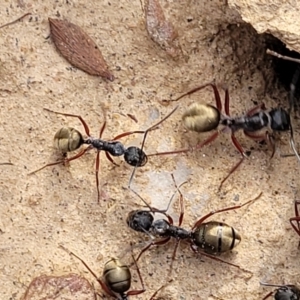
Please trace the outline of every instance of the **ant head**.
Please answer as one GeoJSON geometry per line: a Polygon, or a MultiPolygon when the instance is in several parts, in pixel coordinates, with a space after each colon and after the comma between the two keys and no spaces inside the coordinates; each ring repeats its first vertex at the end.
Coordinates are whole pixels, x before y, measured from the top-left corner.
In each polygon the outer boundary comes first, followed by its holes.
{"type": "Polygon", "coordinates": [[[126,162],[130,165],[134,167],[140,167],[144,166],[147,162],[147,156],[144,151],[137,147],[132,146],[128,148],[127,148],[124,154],[124,158],[126,162]]]}
{"type": "Polygon", "coordinates": [[[300,291],[296,286],[290,285],[291,286],[287,285],[289,286],[285,286],[278,288],[274,296],[275,300],[299,300],[300,298],[300,291]]]}
{"type": "Polygon", "coordinates": [[[152,214],[148,211],[138,210],[134,210],[136,211],[131,211],[128,215],[126,221],[128,226],[132,229],[139,232],[148,232],[152,224],[154,219],[152,214]]]}
{"type": "Polygon", "coordinates": [[[294,285],[281,285],[271,284],[263,282],[260,282],[261,285],[265,286],[278,287],[274,291],[267,294],[263,299],[264,300],[268,298],[273,294],[275,293],[274,298],[276,300],[300,300],[300,292],[299,288],[294,285]]]}
{"type": "Polygon", "coordinates": [[[271,119],[271,128],[276,131],[286,131],[290,130],[291,125],[290,116],[288,112],[281,108],[275,108],[277,109],[273,109],[269,112],[271,119]]]}
{"type": "Polygon", "coordinates": [[[220,111],[215,107],[211,105],[207,104],[193,103],[188,108],[183,115],[182,119],[186,128],[193,131],[200,132],[207,132],[217,128],[219,124],[221,116],[220,115],[220,111]]]}

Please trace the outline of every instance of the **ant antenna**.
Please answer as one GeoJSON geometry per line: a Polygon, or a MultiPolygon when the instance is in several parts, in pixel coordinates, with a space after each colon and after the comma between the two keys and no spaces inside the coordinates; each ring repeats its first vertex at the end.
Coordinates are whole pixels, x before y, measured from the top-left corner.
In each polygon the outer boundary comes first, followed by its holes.
{"type": "Polygon", "coordinates": [[[188,182],[189,181],[185,181],[183,182],[178,186],[177,187],[173,173],[171,173],[171,174],[174,184],[176,188],[176,190],[171,197],[169,201],[166,209],[159,210],[159,209],[152,207],[143,199],[141,195],[140,195],[134,190],[130,187],[129,188],[138,198],[142,200],[152,213],[160,213],[164,214],[168,211],[171,204],[177,192],[182,196],[182,194],[180,190],[180,187],[184,185],[184,184],[188,182]]]}
{"type": "MultiPolygon", "coordinates": [[[[168,118],[178,109],[179,105],[177,105],[170,113],[157,123],[153,125],[147,129],[145,130],[144,135],[142,142],[141,149],[140,149],[142,153],[144,147],[145,141],[147,136],[150,131],[157,129],[158,126],[168,118]]],[[[138,167],[138,163],[137,163],[133,170],[129,180],[128,187],[130,190],[131,183],[137,167],[138,167]]]]}
{"type": "Polygon", "coordinates": [[[272,284],[260,281],[260,285],[274,287],[284,287],[288,285],[282,285],[272,284]]]}

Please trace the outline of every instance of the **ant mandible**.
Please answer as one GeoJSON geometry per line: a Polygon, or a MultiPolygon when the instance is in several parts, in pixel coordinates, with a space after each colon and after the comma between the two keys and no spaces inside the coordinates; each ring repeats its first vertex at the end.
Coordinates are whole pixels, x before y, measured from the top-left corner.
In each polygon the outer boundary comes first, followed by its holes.
{"type": "MultiPolygon", "coordinates": [[[[204,223],[205,220],[213,215],[232,210],[241,208],[255,201],[261,197],[262,193],[261,193],[254,199],[243,204],[222,209],[210,212],[195,222],[195,223],[191,230],[187,230],[181,227],[184,216],[184,209],[183,196],[179,188],[186,182],[177,187],[173,175],[172,176],[176,187],[176,191],[171,198],[166,210],[161,210],[148,206],[150,210],[134,210],[129,213],[126,220],[128,226],[132,229],[136,231],[145,233],[151,237],[152,241],[141,250],[136,260],[138,261],[142,254],[151,247],[154,246],[166,244],[171,238],[175,238],[176,242],[172,257],[172,263],[175,258],[176,252],[180,241],[185,240],[189,242],[191,248],[195,253],[199,253],[218,261],[222,262],[241,269],[240,267],[234,264],[225,261],[215,256],[231,250],[241,242],[241,235],[232,227],[222,222],[212,221],[206,222],[204,223]],[[173,225],[173,218],[166,213],[177,191],[179,192],[180,212],[178,226],[173,225]],[[153,213],[160,213],[166,216],[168,220],[162,219],[154,220],[153,213]],[[154,239],[158,238],[162,239],[154,239]]],[[[145,203],[147,202],[139,195],[135,192],[136,195],[145,203]]]]}
{"type": "Polygon", "coordinates": [[[216,84],[212,82],[200,86],[193,89],[173,100],[164,100],[167,101],[177,101],[186,96],[192,94],[209,86],[213,89],[216,103],[216,107],[209,104],[194,103],[190,105],[182,117],[184,124],[187,129],[201,133],[217,129],[220,125],[224,127],[220,130],[216,131],[204,141],[191,148],[159,153],[160,155],[181,153],[199,149],[215,140],[221,132],[229,131],[231,134],[231,139],[235,147],[242,156],[241,160],[230,170],[228,175],[220,182],[219,191],[223,184],[229,177],[241,164],[248,155],[235,137],[237,131],[242,130],[247,137],[257,141],[266,141],[270,143],[272,147],[272,152],[271,159],[274,155],[275,151],[275,144],[272,133],[276,131],[290,131],[290,143],[292,149],[300,162],[300,157],[297,152],[293,137],[293,131],[290,119],[290,114],[282,108],[276,108],[267,110],[263,103],[252,108],[245,115],[234,117],[230,117],[229,104],[230,101],[228,88],[224,86],[225,94],[225,103],[224,101],[225,114],[222,113],[222,104],[220,95],[216,84]],[[267,130],[263,133],[258,132],[264,129],[267,130]]]}
{"type": "Polygon", "coordinates": [[[272,291],[266,295],[263,299],[264,300],[270,297],[275,292],[274,299],[277,300],[300,300],[300,290],[297,286],[293,285],[280,285],[270,284],[262,282],[260,282],[261,285],[266,286],[277,287],[277,289],[275,289],[275,291],[272,291]]]}
{"type": "Polygon", "coordinates": [[[89,128],[87,124],[81,116],[73,114],[63,113],[44,108],[46,111],[60,115],[71,117],[78,118],[84,127],[87,137],[85,140],[82,134],[76,129],[69,127],[63,127],[54,135],[54,146],[65,155],[67,152],[71,152],[80,148],[83,144],[87,144],[89,146],[81,150],[78,154],[60,161],[49,163],[30,173],[29,175],[33,174],[49,166],[67,163],[80,157],[88,151],[95,148],[97,152],[96,161],[96,179],[98,202],[100,202],[99,177],[100,157],[100,151],[104,151],[107,158],[110,162],[117,165],[110,156],[124,156],[124,160],[130,165],[134,167],[129,182],[128,187],[130,187],[136,168],[144,166],[148,160],[147,156],[143,150],[144,144],[148,133],[153,130],[157,129],[159,125],[167,119],[177,110],[178,106],[177,106],[161,120],[144,131],[132,131],[123,133],[114,137],[112,140],[108,141],[101,139],[101,138],[106,126],[106,121],[104,121],[99,134],[99,138],[95,138],[91,136],[89,128]],[[118,139],[137,133],[144,134],[142,142],[141,148],[133,146],[126,148],[118,139]]]}

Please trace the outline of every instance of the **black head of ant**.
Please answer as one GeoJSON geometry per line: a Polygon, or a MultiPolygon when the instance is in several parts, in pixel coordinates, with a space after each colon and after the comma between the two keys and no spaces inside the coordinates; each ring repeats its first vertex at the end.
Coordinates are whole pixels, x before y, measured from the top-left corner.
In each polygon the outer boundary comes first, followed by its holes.
{"type": "Polygon", "coordinates": [[[263,299],[264,300],[268,298],[274,294],[274,299],[277,300],[300,300],[300,290],[297,286],[293,285],[278,285],[261,282],[260,283],[261,285],[266,286],[276,287],[276,289],[267,294],[263,299]]]}

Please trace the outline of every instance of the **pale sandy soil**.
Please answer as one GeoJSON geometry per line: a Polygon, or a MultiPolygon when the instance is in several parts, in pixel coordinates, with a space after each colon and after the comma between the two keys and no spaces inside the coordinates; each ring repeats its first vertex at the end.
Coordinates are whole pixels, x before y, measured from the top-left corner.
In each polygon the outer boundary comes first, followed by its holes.
{"type": "MultiPolygon", "coordinates": [[[[188,89],[215,79],[228,85],[230,90],[232,115],[240,114],[263,100],[268,107],[287,104],[287,92],[272,83],[273,75],[268,58],[263,58],[264,44],[247,25],[237,24],[239,18],[225,6],[225,1],[162,1],[166,14],[178,29],[184,56],[178,61],[174,61],[148,38],[145,28],[140,1],[28,1],[10,1],[0,0],[1,23],[7,23],[27,12],[32,12],[32,18],[1,29],[0,68],[1,161],[11,161],[14,166],[0,166],[0,235],[1,299],[21,299],[32,279],[43,274],[56,275],[71,273],[81,274],[94,283],[96,289],[102,294],[100,287],[82,265],[60,248],[60,244],[80,255],[100,276],[104,263],[112,256],[121,256],[130,244],[145,241],[148,237],[130,230],[125,223],[128,212],[141,206],[142,202],[126,189],[132,169],[119,159],[120,167],[115,167],[101,154],[101,180],[103,201],[98,205],[95,182],[95,155],[93,151],[70,164],[69,168],[61,165],[47,168],[29,177],[29,172],[57,158],[51,142],[55,133],[62,126],[72,126],[83,132],[80,121],[47,113],[43,108],[83,115],[93,135],[97,136],[103,120],[102,105],[107,109],[107,127],[103,137],[109,139],[125,131],[144,129],[166,115],[176,105],[162,106],[158,100],[176,96],[188,89]],[[49,36],[48,17],[65,18],[82,27],[97,43],[116,78],[113,83],[72,68],[57,52],[49,36]],[[138,124],[126,117],[127,113],[135,114],[138,124]]],[[[242,203],[263,192],[263,197],[249,207],[219,215],[213,219],[224,221],[239,230],[242,236],[241,245],[222,258],[253,272],[253,276],[238,269],[207,258],[198,259],[183,242],[178,250],[172,276],[175,280],[160,294],[163,299],[261,299],[270,289],[260,287],[259,281],[297,284],[299,265],[298,237],[289,224],[289,218],[294,215],[293,203],[298,189],[299,165],[295,158],[281,158],[279,152],[289,152],[288,134],[284,135],[273,160],[269,161],[270,151],[266,145],[261,146],[239,134],[237,136],[244,147],[252,150],[251,156],[218,192],[218,184],[240,157],[227,135],[223,135],[211,145],[196,153],[163,157],[151,157],[145,168],[137,170],[133,186],[151,205],[164,208],[175,189],[169,173],[174,173],[177,184],[189,180],[182,188],[185,204],[184,227],[190,228],[197,219],[212,210],[242,203]]],[[[195,100],[205,103],[214,103],[213,93],[207,89],[180,102],[179,110],[155,132],[150,133],[145,145],[146,154],[194,145],[206,136],[184,131],[181,116],[187,104],[195,100]]],[[[147,292],[132,299],[148,299],[165,280],[171,260],[174,243],[146,252],[139,264],[147,292]]],[[[140,145],[141,136],[132,136],[123,140],[126,145],[140,145]]],[[[300,142],[298,120],[294,123],[296,142],[300,142]]],[[[169,213],[177,220],[178,205],[174,205],[169,213]]],[[[133,281],[134,288],[140,288],[139,282],[133,281]]],[[[129,262],[129,252],[122,259],[129,262]]]]}

